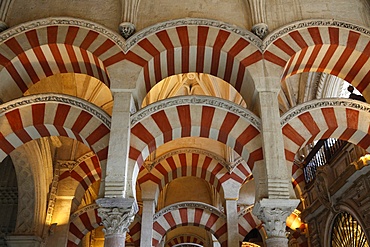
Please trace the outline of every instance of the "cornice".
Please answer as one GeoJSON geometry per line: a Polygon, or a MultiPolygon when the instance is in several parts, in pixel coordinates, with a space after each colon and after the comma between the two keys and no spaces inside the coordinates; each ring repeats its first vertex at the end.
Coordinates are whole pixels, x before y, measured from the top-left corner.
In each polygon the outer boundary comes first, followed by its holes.
{"type": "Polygon", "coordinates": [[[0,116],[14,109],[35,104],[39,103],[43,103],[52,102],[66,104],[80,109],[88,112],[93,115],[101,121],[104,125],[110,129],[111,123],[111,119],[109,115],[101,109],[93,104],[89,102],[79,98],[73,96],[60,94],[54,94],[42,94],[32,95],[13,100],[0,105],[0,116]]]}
{"type": "Polygon", "coordinates": [[[367,103],[356,100],[351,99],[339,98],[329,98],[327,99],[320,99],[306,102],[295,107],[286,112],[281,118],[280,122],[281,126],[283,126],[291,120],[301,114],[310,110],[327,107],[339,107],[350,108],[370,113],[370,105],[367,103]]]}
{"type": "Polygon", "coordinates": [[[260,131],[261,129],[261,122],[259,118],[253,113],[247,109],[240,106],[232,102],[218,98],[207,96],[198,96],[192,95],[190,96],[184,96],[174,97],[159,101],[145,107],[140,110],[131,116],[131,125],[133,126],[145,118],[155,113],[168,108],[176,106],[185,105],[199,105],[210,106],[221,109],[231,112],[248,121],[249,122],[260,131]]]}

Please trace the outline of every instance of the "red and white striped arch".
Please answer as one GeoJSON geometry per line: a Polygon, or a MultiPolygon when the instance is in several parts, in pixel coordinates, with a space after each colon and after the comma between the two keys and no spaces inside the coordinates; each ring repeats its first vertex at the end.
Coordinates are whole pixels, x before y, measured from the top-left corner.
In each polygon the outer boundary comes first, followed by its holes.
{"type": "Polygon", "coordinates": [[[133,182],[132,186],[134,187],[138,173],[146,157],[152,152],[165,143],[179,138],[188,137],[200,137],[213,139],[223,143],[232,148],[240,155],[242,156],[252,170],[255,162],[263,159],[261,139],[261,135],[259,129],[260,122],[258,117],[246,109],[224,100],[211,98],[204,96],[186,96],[182,97],[172,98],[155,103],[148,107],[142,109],[132,116],[133,125],[131,131],[129,161],[131,164],[129,174],[132,174],[133,182]],[[211,103],[206,102],[211,99],[211,103]],[[221,105],[226,108],[220,108],[221,105]]]}
{"type": "Polygon", "coordinates": [[[0,91],[5,93],[1,93],[5,101],[20,97],[25,92],[34,84],[46,77],[60,73],[80,73],[89,75],[95,77],[109,86],[109,80],[106,68],[122,59],[123,54],[122,50],[111,37],[119,37],[99,25],[85,21],[70,18],[66,20],[62,18],[56,18],[52,19],[45,19],[39,20],[9,29],[1,34],[4,37],[0,43],[0,76],[2,80],[0,91]],[[23,27],[24,31],[19,32],[23,27]]]}
{"type": "Polygon", "coordinates": [[[222,183],[230,179],[234,180],[241,185],[247,177],[251,175],[251,170],[245,162],[243,162],[245,166],[239,165],[230,173],[220,161],[204,153],[191,152],[192,150],[189,152],[176,152],[169,157],[165,158],[158,157],[160,161],[149,171],[143,167],[142,167],[138,177],[138,183],[140,184],[150,180],[157,184],[160,191],[167,184],[178,177],[193,176],[204,179],[216,188],[219,192],[222,187],[222,183]]]}
{"type": "Polygon", "coordinates": [[[129,60],[143,68],[138,81],[144,82],[143,88],[148,93],[153,86],[161,80],[169,76],[182,73],[195,72],[212,74],[230,83],[242,94],[247,92],[248,84],[248,67],[262,59],[262,54],[257,43],[258,38],[253,34],[244,30],[244,36],[237,32],[229,31],[237,28],[224,24],[216,27],[212,21],[204,20],[199,24],[194,24],[200,20],[185,19],[161,23],[160,25],[167,28],[162,28],[147,35],[148,31],[146,29],[136,35],[140,37],[145,36],[136,44],[130,48],[130,56],[126,56],[129,60]]]}
{"type": "Polygon", "coordinates": [[[79,205],[86,191],[91,185],[97,181],[100,181],[101,177],[101,170],[100,163],[98,158],[95,154],[94,156],[88,158],[82,161],[75,167],[74,167],[72,171],[66,171],[59,176],[59,181],[61,182],[67,178],[71,178],[79,183],[75,191],[73,202],[74,205],[79,205]]]}
{"type": "Polygon", "coordinates": [[[131,224],[129,228],[129,230],[128,234],[130,235],[130,239],[134,246],[140,246],[141,230],[141,217],[137,214],[136,213],[134,220],[131,224]]]}
{"type": "Polygon", "coordinates": [[[170,247],[174,246],[178,244],[185,243],[190,243],[197,244],[204,247],[205,239],[197,235],[191,234],[183,234],[173,238],[166,242],[165,246],[169,246],[170,247]]]}
{"type": "MultiPolygon", "coordinates": [[[[284,136],[285,154],[287,162],[292,166],[296,154],[300,149],[309,143],[319,139],[334,138],[347,141],[359,146],[370,152],[370,106],[366,103],[349,99],[321,99],[304,103],[292,109],[283,115],[281,119],[283,136],[284,136]]],[[[301,170],[293,167],[293,182],[294,186],[300,186],[304,185],[304,179],[301,170]]]]}
{"type": "Polygon", "coordinates": [[[65,136],[79,141],[90,147],[97,156],[101,164],[106,161],[108,147],[110,128],[110,117],[101,109],[83,100],[70,96],[54,94],[42,95],[35,95],[29,96],[3,104],[0,110],[0,126],[2,126],[0,132],[0,160],[2,160],[15,149],[25,143],[42,137],[51,136],[65,136]]]}
{"type": "Polygon", "coordinates": [[[97,212],[98,205],[92,204],[87,206],[83,208],[71,215],[69,226],[68,238],[67,247],[77,247],[80,242],[85,235],[89,232],[99,227],[102,221],[97,212]]]}
{"type": "Polygon", "coordinates": [[[213,234],[218,240],[222,246],[227,246],[227,229],[226,216],[216,208],[202,203],[192,202],[185,202],[172,205],[163,209],[154,215],[153,232],[153,238],[152,245],[157,247],[160,242],[167,232],[181,226],[197,226],[205,229],[213,234]]]}
{"type": "Polygon", "coordinates": [[[370,30],[348,23],[330,20],[312,20],[295,23],[271,33],[269,37],[274,37],[285,29],[290,30],[272,41],[267,38],[268,45],[264,53],[265,59],[284,68],[283,79],[296,73],[312,71],[319,72],[323,72],[337,76],[349,82],[359,90],[365,97],[370,95],[370,86],[369,88],[370,74],[369,70],[370,62],[370,30]]]}
{"type": "Polygon", "coordinates": [[[258,229],[262,227],[262,223],[257,217],[252,214],[252,212],[247,212],[249,213],[239,215],[238,222],[239,237],[239,241],[242,242],[243,240],[249,232],[255,228],[259,228],[258,229]]]}

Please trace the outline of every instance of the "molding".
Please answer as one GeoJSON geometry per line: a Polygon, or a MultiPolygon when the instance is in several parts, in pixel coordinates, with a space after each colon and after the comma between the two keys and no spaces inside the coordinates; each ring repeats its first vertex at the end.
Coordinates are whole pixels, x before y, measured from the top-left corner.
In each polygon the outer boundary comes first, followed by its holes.
{"type": "Polygon", "coordinates": [[[253,214],[252,211],[254,207],[254,205],[239,204],[238,206],[241,208],[238,213],[238,218],[240,218],[249,213],[253,214]]]}
{"type": "Polygon", "coordinates": [[[51,18],[46,18],[32,21],[28,22],[12,27],[1,33],[0,38],[0,43],[1,43],[13,37],[30,30],[37,29],[44,27],[53,26],[74,26],[91,30],[95,31],[100,34],[106,37],[115,43],[122,48],[125,46],[125,41],[118,33],[111,30],[99,24],[86,20],[76,18],[68,17],[49,17],[51,18]]]}
{"type": "Polygon", "coordinates": [[[181,105],[201,105],[210,106],[224,110],[235,114],[251,123],[259,132],[261,129],[261,120],[253,113],[247,109],[240,106],[230,101],[218,98],[207,96],[198,96],[193,95],[189,96],[184,96],[174,97],[159,101],[156,102],[143,108],[133,115],[131,117],[131,126],[133,126],[140,121],[145,118],[155,113],[168,108],[181,105]]]}
{"type": "Polygon", "coordinates": [[[328,99],[318,99],[307,102],[299,105],[291,109],[284,114],[281,118],[280,123],[282,127],[292,119],[307,111],[326,107],[338,107],[351,108],[370,113],[370,104],[356,100],[343,98],[332,98],[328,99]]]}
{"type": "Polygon", "coordinates": [[[99,208],[99,206],[95,203],[88,205],[78,210],[72,214],[71,214],[69,222],[72,222],[81,215],[86,212],[88,212],[99,208]]]}
{"type": "Polygon", "coordinates": [[[204,209],[210,213],[217,215],[217,216],[226,220],[226,215],[221,212],[220,210],[215,207],[204,203],[199,202],[187,201],[189,202],[184,202],[173,204],[162,209],[153,216],[153,221],[155,221],[159,218],[163,216],[165,214],[172,211],[175,211],[181,208],[193,208],[204,209]]]}
{"type": "Polygon", "coordinates": [[[370,29],[366,28],[366,27],[343,21],[331,19],[310,19],[306,20],[294,22],[275,30],[266,36],[262,44],[261,49],[264,51],[268,49],[269,45],[281,37],[293,31],[306,28],[313,27],[335,27],[349,29],[361,33],[365,35],[370,36],[370,29]]]}
{"type": "Polygon", "coordinates": [[[261,47],[262,43],[261,39],[257,36],[251,32],[245,29],[223,22],[215,20],[206,19],[198,18],[182,18],[184,19],[179,19],[162,22],[152,26],[146,28],[135,34],[127,40],[126,50],[128,50],[139,42],[143,39],[146,38],[152,34],[156,33],[160,31],[181,26],[204,26],[216,28],[230,32],[238,35],[249,41],[250,43],[254,44],[257,48],[261,47]]]}
{"type": "Polygon", "coordinates": [[[53,102],[65,104],[69,105],[74,106],[90,113],[100,120],[104,125],[110,129],[111,123],[111,117],[105,112],[101,109],[95,105],[89,102],[79,98],[73,96],[60,94],[35,94],[37,95],[32,95],[13,100],[3,104],[0,107],[0,116],[14,109],[34,104],[41,103],[53,102]]]}

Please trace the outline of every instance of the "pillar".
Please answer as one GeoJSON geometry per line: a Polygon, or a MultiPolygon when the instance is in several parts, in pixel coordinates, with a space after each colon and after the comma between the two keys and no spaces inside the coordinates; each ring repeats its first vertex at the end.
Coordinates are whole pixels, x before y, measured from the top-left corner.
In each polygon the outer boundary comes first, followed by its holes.
{"type": "Polygon", "coordinates": [[[130,225],[133,221],[136,214],[138,210],[137,205],[135,199],[131,198],[99,198],[96,202],[99,206],[98,210],[98,214],[102,221],[104,227],[103,231],[105,234],[104,247],[124,247],[125,245],[126,233],[130,225]]]}
{"type": "Polygon", "coordinates": [[[141,186],[143,205],[142,218],[141,229],[141,233],[140,246],[152,246],[153,230],[153,217],[155,213],[155,209],[156,201],[158,194],[158,186],[152,182],[150,181],[146,181],[146,182],[140,185],[141,186]]]}
{"type": "MultiPolygon", "coordinates": [[[[120,198],[127,197],[127,193],[134,197],[133,193],[128,192],[127,190],[132,191],[131,185],[128,181],[128,176],[127,171],[130,142],[130,135],[131,125],[130,120],[131,110],[133,106],[133,101],[131,92],[114,92],[114,102],[112,114],[112,118],[108,154],[107,165],[104,184],[105,191],[104,192],[105,197],[115,197],[120,198]]],[[[104,174],[102,176],[104,179],[104,174]]]]}
{"type": "Polygon", "coordinates": [[[266,243],[267,247],[288,247],[288,241],[286,229],[286,219],[293,211],[299,203],[299,199],[263,199],[256,203],[253,209],[253,214],[263,221],[263,225],[266,231],[267,235],[266,243]]]}
{"type": "Polygon", "coordinates": [[[281,88],[280,84],[280,80],[278,76],[267,76],[268,72],[264,65],[259,68],[267,75],[262,77],[256,77],[255,80],[256,89],[258,93],[257,105],[262,124],[261,126],[262,144],[265,166],[255,165],[253,170],[253,174],[256,179],[256,201],[257,201],[263,198],[276,199],[280,198],[283,199],[295,198],[293,187],[291,181],[292,171],[287,168],[287,163],[285,157],[284,142],[282,130],[280,122],[280,116],[278,98],[278,94],[281,88]]]}
{"type": "Polygon", "coordinates": [[[226,200],[226,208],[227,220],[228,242],[228,246],[238,246],[239,244],[238,218],[237,207],[237,199],[233,198],[225,198],[226,200]]]}
{"type": "Polygon", "coordinates": [[[240,188],[240,184],[237,183],[233,180],[228,180],[223,183],[224,194],[225,198],[225,202],[227,221],[228,242],[228,246],[239,246],[239,240],[238,221],[237,202],[240,188]]]}

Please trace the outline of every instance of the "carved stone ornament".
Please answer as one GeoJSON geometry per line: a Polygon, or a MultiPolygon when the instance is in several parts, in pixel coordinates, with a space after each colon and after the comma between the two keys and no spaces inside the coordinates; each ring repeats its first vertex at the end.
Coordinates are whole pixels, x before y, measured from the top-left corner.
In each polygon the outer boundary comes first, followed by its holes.
{"type": "Polygon", "coordinates": [[[253,26],[251,31],[261,39],[263,39],[268,33],[268,28],[267,24],[263,23],[258,23],[253,26]]]}
{"type": "Polygon", "coordinates": [[[135,31],[135,25],[129,22],[124,22],[119,25],[119,31],[122,37],[126,39],[127,39],[132,36],[135,31]]]}
{"type": "Polygon", "coordinates": [[[264,222],[263,225],[266,231],[268,238],[287,238],[286,225],[286,219],[293,211],[299,203],[299,199],[262,199],[261,201],[257,202],[253,209],[253,214],[255,215],[264,222]]]}
{"type": "Polygon", "coordinates": [[[6,30],[7,28],[8,30],[8,27],[6,23],[2,21],[0,21],[0,32],[2,32],[6,30]]]}
{"type": "Polygon", "coordinates": [[[138,207],[136,201],[132,198],[101,198],[95,201],[99,205],[98,212],[98,216],[102,219],[102,223],[104,226],[103,232],[107,235],[118,235],[123,234],[128,231],[129,226],[133,222],[135,215],[138,211],[138,207]]]}
{"type": "Polygon", "coordinates": [[[135,216],[135,211],[133,207],[129,208],[98,208],[98,214],[100,218],[101,216],[102,222],[104,226],[103,232],[107,235],[119,234],[123,234],[128,231],[128,229],[130,225],[133,221],[135,216]]]}

